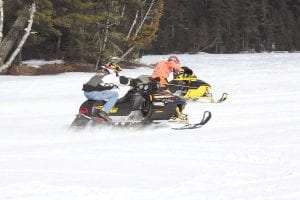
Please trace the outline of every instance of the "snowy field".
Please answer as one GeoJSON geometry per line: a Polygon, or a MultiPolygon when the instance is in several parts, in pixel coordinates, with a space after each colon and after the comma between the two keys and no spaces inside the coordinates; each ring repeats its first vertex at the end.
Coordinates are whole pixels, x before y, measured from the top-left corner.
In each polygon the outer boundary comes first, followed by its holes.
{"type": "MultiPolygon", "coordinates": [[[[183,65],[190,66],[200,78],[211,84],[213,93],[217,97],[223,92],[229,92],[229,98],[223,104],[207,104],[191,102],[187,105],[186,110],[192,122],[197,121],[205,110],[212,111],[212,119],[205,127],[196,130],[172,131],[167,128],[150,130],[146,129],[140,131],[107,129],[103,130],[88,129],[79,133],[68,131],[69,126],[78,110],[79,106],[85,99],[81,90],[82,85],[94,74],[88,73],[69,73],[45,76],[0,76],[0,199],[9,200],[189,200],[300,200],[300,53],[267,53],[258,54],[213,55],[209,54],[187,55],[178,55],[183,65]]],[[[135,77],[141,74],[150,74],[152,70],[147,67],[134,70],[123,70],[123,75],[135,77]]],[[[147,63],[154,63],[162,56],[144,56],[141,61],[147,63]]]]}

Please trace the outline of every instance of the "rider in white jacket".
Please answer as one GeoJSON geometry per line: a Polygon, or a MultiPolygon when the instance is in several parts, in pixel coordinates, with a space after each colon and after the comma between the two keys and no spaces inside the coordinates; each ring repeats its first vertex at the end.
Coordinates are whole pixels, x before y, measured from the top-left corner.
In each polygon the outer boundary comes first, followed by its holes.
{"type": "Polygon", "coordinates": [[[121,97],[125,95],[129,89],[129,85],[134,86],[135,82],[125,77],[118,74],[122,69],[119,65],[113,63],[109,63],[109,64],[102,66],[100,70],[86,83],[83,86],[84,95],[85,95],[87,99],[92,100],[105,100],[106,102],[103,107],[101,111],[99,111],[99,116],[103,118],[108,121],[112,121],[108,114],[110,110],[115,104],[119,97],[121,97]],[[120,83],[124,85],[121,87],[120,83]]]}

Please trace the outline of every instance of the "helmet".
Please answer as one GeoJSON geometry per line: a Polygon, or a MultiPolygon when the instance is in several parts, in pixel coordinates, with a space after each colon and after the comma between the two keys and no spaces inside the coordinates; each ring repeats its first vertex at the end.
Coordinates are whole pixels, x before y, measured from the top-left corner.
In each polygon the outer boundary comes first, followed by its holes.
{"type": "Polygon", "coordinates": [[[121,71],[122,69],[118,64],[110,62],[110,63],[107,64],[101,67],[107,70],[111,73],[115,72],[116,73],[121,71]]]}
{"type": "Polygon", "coordinates": [[[180,64],[180,62],[177,56],[172,55],[172,57],[171,55],[168,59],[168,61],[173,61],[177,64],[180,64]]]}

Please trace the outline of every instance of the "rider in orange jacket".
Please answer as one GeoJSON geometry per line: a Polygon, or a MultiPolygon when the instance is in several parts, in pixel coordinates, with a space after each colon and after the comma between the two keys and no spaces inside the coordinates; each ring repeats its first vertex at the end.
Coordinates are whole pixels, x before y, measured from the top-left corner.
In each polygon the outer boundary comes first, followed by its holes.
{"type": "Polygon", "coordinates": [[[151,76],[152,80],[153,79],[159,80],[161,88],[166,88],[168,83],[167,79],[170,73],[174,71],[177,71],[181,73],[184,71],[180,66],[180,62],[177,56],[170,56],[167,61],[161,61],[157,63],[154,71],[151,76]]]}

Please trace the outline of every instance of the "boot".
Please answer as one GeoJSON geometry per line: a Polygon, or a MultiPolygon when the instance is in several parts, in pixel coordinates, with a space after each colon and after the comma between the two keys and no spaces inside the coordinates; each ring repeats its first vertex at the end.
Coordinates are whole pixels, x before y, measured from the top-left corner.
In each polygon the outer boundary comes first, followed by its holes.
{"type": "Polygon", "coordinates": [[[98,113],[100,117],[104,118],[106,121],[112,121],[112,120],[107,113],[101,110],[98,112],[98,113]]]}

